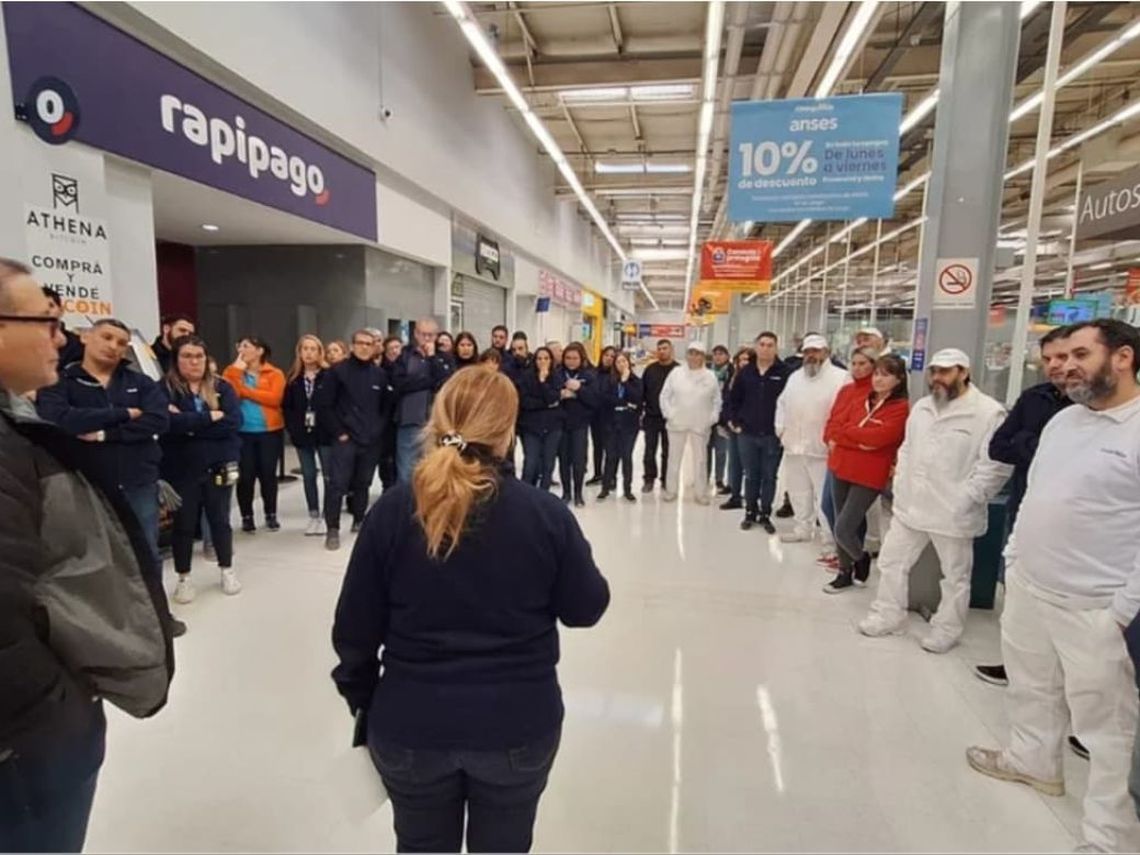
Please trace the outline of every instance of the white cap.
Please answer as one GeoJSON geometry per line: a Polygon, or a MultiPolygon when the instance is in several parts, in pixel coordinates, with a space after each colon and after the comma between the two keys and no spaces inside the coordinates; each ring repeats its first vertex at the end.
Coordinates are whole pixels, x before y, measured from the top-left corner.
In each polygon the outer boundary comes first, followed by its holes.
{"type": "Polygon", "coordinates": [[[824,336],[817,334],[808,335],[803,341],[800,350],[819,349],[829,349],[829,344],[827,340],[824,336]]]}
{"type": "Polygon", "coordinates": [[[969,356],[963,351],[957,348],[945,348],[935,353],[929,362],[929,366],[942,368],[959,367],[969,369],[971,365],[969,356]]]}
{"type": "Polygon", "coordinates": [[[687,351],[705,353],[705,347],[699,340],[691,340],[687,346],[687,351]]]}
{"type": "Polygon", "coordinates": [[[871,326],[867,326],[858,330],[857,335],[872,335],[877,337],[881,340],[885,341],[885,337],[878,328],[871,326]]]}

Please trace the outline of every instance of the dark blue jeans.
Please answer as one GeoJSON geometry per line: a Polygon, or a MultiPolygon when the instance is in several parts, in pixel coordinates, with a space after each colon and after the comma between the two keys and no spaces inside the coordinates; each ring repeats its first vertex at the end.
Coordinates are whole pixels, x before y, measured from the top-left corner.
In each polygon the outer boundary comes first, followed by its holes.
{"type": "Polygon", "coordinates": [[[617,477],[619,462],[622,469],[623,489],[625,494],[632,494],[633,472],[633,452],[638,433],[636,424],[632,425],[615,427],[609,438],[609,447],[607,451],[604,476],[604,489],[611,491],[617,491],[617,477]]]}
{"type": "Polygon", "coordinates": [[[553,472],[561,442],[562,430],[552,430],[545,434],[527,433],[522,435],[524,459],[523,468],[523,482],[549,491],[553,477],[553,472]]]}
{"type": "MultiPolygon", "coordinates": [[[[397,427],[396,446],[396,464],[397,476],[400,483],[411,484],[414,469],[422,455],[421,437],[424,426],[416,425],[401,425],[397,427]]],[[[379,450],[376,458],[379,460],[379,450]]]]}
{"type": "Polygon", "coordinates": [[[737,443],[746,480],[745,500],[747,512],[751,515],[770,516],[775,495],[777,478],[783,451],[780,441],[774,436],[759,436],[745,433],[737,434],[737,443]]]}
{"type": "Polygon", "coordinates": [[[562,432],[559,457],[560,463],[560,477],[564,495],[571,495],[575,498],[581,497],[586,473],[589,426],[565,428],[562,432]]]}
{"type": "Polygon", "coordinates": [[[719,426],[713,426],[710,435],[708,446],[707,467],[709,476],[715,475],[714,483],[719,487],[725,485],[726,472],[728,464],[728,459],[730,440],[720,434],[719,426]]]}
{"type": "Polygon", "coordinates": [[[743,480],[744,474],[739,447],[739,436],[731,431],[727,441],[727,485],[731,491],[731,498],[736,501],[742,501],[743,480]]]}
{"type": "Polygon", "coordinates": [[[464,815],[468,853],[496,852],[513,853],[530,851],[539,799],[544,790],[559,747],[560,731],[545,738],[508,750],[489,751],[413,749],[370,739],[368,747],[392,802],[398,852],[459,852],[464,844],[464,815]]]}
{"type": "Polygon", "coordinates": [[[17,768],[7,769],[9,762],[0,762],[0,852],[82,852],[97,783],[98,772],[90,775],[65,792],[56,792],[47,798],[28,793],[18,780],[8,781],[20,773],[17,768]]]}
{"type": "Polygon", "coordinates": [[[331,470],[324,505],[325,522],[328,529],[339,531],[341,511],[345,496],[351,494],[350,507],[354,522],[362,523],[368,508],[369,489],[374,477],[381,451],[378,443],[371,445],[360,445],[351,440],[338,442],[332,447],[330,456],[331,470]]]}
{"type": "Polygon", "coordinates": [[[162,565],[159,547],[159,518],[158,489],[156,483],[139,487],[124,488],[123,495],[133,511],[144,533],[151,555],[150,566],[142,568],[151,580],[156,580],[161,587],[162,565]]]}
{"type": "Polygon", "coordinates": [[[312,447],[296,447],[302,471],[302,475],[307,508],[311,517],[318,516],[321,510],[320,493],[318,482],[318,458],[320,465],[320,478],[327,493],[331,476],[332,463],[331,458],[331,446],[312,447]]]}

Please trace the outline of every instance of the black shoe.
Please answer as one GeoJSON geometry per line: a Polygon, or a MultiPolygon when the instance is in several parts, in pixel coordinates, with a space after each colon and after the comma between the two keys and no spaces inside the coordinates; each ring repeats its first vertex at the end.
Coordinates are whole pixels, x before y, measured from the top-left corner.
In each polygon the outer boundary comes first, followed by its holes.
{"type": "Polygon", "coordinates": [[[574,506],[577,508],[582,508],[586,507],[586,503],[581,496],[577,496],[574,500],[574,506]]]}
{"type": "Polygon", "coordinates": [[[1008,685],[1008,679],[1004,665],[997,665],[991,666],[981,665],[975,667],[974,672],[976,677],[981,680],[990,684],[1004,687],[1008,685]]]}
{"type": "Polygon", "coordinates": [[[182,621],[172,617],[171,622],[172,638],[178,638],[186,634],[187,630],[187,625],[182,621]]]}
{"type": "Polygon", "coordinates": [[[253,516],[243,516],[242,519],[241,530],[246,533],[252,533],[256,532],[256,528],[253,516]]]}
{"type": "Polygon", "coordinates": [[[789,498],[786,493],[783,505],[776,512],[777,518],[786,519],[794,516],[794,510],[789,498]]]}
{"type": "Polygon", "coordinates": [[[610,491],[608,489],[604,489],[598,494],[597,499],[599,501],[603,501],[607,499],[610,495],[610,491]]]}
{"type": "Polygon", "coordinates": [[[719,506],[720,510],[724,510],[728,511],[741,509],[744,506],[740,498],[730,498],[729,500],[719,506]]]}
{"type": "Polygon", "coordinates": [[[553,488],[559,488],[561,485],[559,481],[556,478],[551,480],[550,487],[553,488]]]}
{"type": "Polygon", "coordinates": [[[854,586],[854,582],[852,577],[849,573],[840,572],[833,580],[823,587],[824,593],[831,594],[835,594],[840,593],[854,586]]]}
{"type": "Polygon", "coordinates": [[[267,514],[265,521],[266,528],[270,531],[278,531],[282,528],[277,518],[276,515],[271,514],[267,514]]]}
{"type": "Polygon", "coordinates": [[[654,482],[645,482],[642,487],[641,491],[643,494],[652,493],[654,489],[654,482]]]}
{"type": "Polygon", "coordinates": [[[769,516],[760,516],[759,523],[770,536],[776,534],[776,529],[769,516]]]}
{"type": "Polygon", "coordinates": [[[325,541],[325,548],[329,551],[337,551],[340,547],[339,530],[335,529],[330,529],[326,532],[325,541]]]}
{"type": "Polygon", "coordinates": [[[354,520],[351,526],[351,533],[355,534],[360,532],[362,527],[363,521],[358,520],[354,520]]]}
{"type": "Polygon", "coordinates": [[[602,483],[603,480],[601,476],[596,476],[585,482],[585,486],[596,486],[602,483]]]}
{"type": "Polygon", "coordinates": [[[732,495],[732,488],[722,484],[717,486],[716,493],[718,495],[725,496],[732,495]]]}
{"type": "Polygon", "coordinates": [[[869,578],[872,558],[868,553],[864,553],[853,567],[854,583],[860,586],[864,586],[869,578]]]}
{"type": "Polygon", "coordinates": [[[631,490],[627,490],[624,495],[625,501],[632,503],[634,503],[638,500],[631,490]]]}
{"type": "Polygon", "coordinates": [[[572,496],[570,492],[564,491],[561,498],[564,503],[569,504],[572,502],[572,496]]]}
{"type": "Polygon", "coordinates": [[[1090,755],[1088,750],[1076,736],[1068,736],[1068,745],[1074,754],[1084,760],[1089,760],[1090,755]]]}
{"type": "Polygon", "coordinates": [[[758,517],[754,514],[748,513],[740,524],[740,528],[745,531],[751,530],[758,522],[758,517]]]}

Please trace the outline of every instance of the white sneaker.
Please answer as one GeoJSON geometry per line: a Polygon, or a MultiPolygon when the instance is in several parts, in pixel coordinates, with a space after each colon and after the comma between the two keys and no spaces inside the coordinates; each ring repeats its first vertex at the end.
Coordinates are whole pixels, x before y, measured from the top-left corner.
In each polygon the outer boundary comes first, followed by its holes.
{"type": "Polygon", "coordinates": [[[876,612],[872,612],[859,623],[858,628],[860,633],[869,637],[879,637],[900,634],[904,631],[906,621],[891,622],[876,612]]]}
{"type": "Polygon", "coordinates": [[[936,654],[944,654],[957,645],[959,639],[950,637],[944,633],[935,630],[930,633],[922,640],[921,644],[922,648],[928,652],[936,654]]]}
{"type": "Polygon", "coordinates": [[[669,492],[663,492],[662,497],[665,502],[675,502],[677,499],[677,494],[669,492]]]}
{"type": "Polygon", "coordinates": [[[696,503],[700,505],[710,505],[710,499],[707,494],[698,494],[695,499],[696,503]]]}
{"type": "Polygon", "coordinates": [[[305,532],[305,536],[324,536],[326,532],[326,526],[323,517],[310,517],[308,526],[305,532]]]}
{"type": "Polygon", "coordinates": [[[812,539],[810,535],[801,531],[795,530],[795,531],[784,533],[780,535],[780,541],[784,543],[795,543],[808,542],[812,539]]]}
{"type": "Polygon", "coordinates": [[[973,746],[966,750],[966,755],[969,766],[977,772],[999,780],[1025,784],[1046,795],[1057,797],[1065,795],[1064,779],[1048,780],[1037,778],[1013,768],[1002,751],[973,746]]]}
{"type": "Polygon", "coordinates": [[[235,595],[241,592],[242,586],[235,572],[232,568],[223,568],[221,571],[221,584],[223,592],[227,595],[235,595]]]}
{"type": "Polygon", "coordinates": [[[192,581],[189,572],[184,574],[178,574],[178,579],[175,590],[172,597],[175,602],[184,605],[193,602],[196,596],[196,589],[192,581]]]}

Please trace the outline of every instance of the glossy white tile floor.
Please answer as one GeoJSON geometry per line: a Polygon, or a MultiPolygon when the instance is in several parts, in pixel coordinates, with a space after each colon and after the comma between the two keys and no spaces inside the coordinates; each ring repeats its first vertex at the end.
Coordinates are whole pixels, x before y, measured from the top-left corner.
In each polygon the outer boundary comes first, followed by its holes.
{"type": "MultiPolygon", "coordinates": [[[[1073,847],[1087,768],[1073,756],[1065,760],[1070,795],[1056,800],[970,773],[962,752],[971,743],[996,744],[1005,727],[1001,690],[979,683],[970,673],[972,663],[994,660],[998,630],[992,613],[973,612],[965,645],[943,658],[924,653],[916,644],[923,624],[913,616],[911,637],[869,641],[854,632],[874,589],[827,598],[811,545],[785,546],[759,531],[739,532],[739,515],[685,503],[666,505],[655,495],[636,504],[591,504],[579,517],[613,589],[613,604],[599,628],[563,633],[562,681],[568,710],[563,746],[538,818],[536,851],[1065,851],[1073,847]]],[[[281,489],[284,532],[237,536],[237,565],[246,589],[239,597],[222,596],[214,567],[198,566],[199,600],[176,611],[191,627],[177,643],[178,669],[168,708],[148,722],[112,713],[108,753],[88,837],[88,851],[392,851],[390,806],[361,823],[348,820],[338,801],[332,768],[349,740],[351,721],[327,674],[334,662],[329,639],[331,616],[352,537],[339,554],[326,553],[319,538],[304,538],[301,485],[281,489]]]]}

